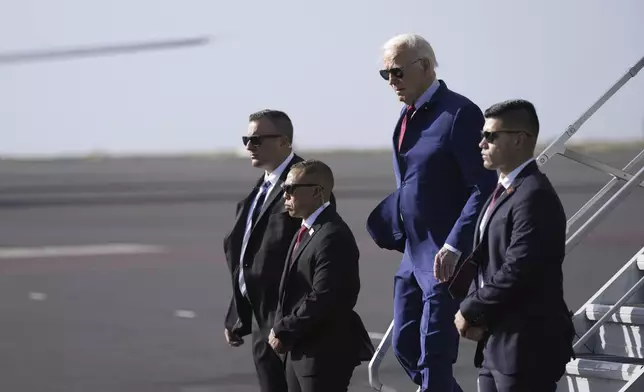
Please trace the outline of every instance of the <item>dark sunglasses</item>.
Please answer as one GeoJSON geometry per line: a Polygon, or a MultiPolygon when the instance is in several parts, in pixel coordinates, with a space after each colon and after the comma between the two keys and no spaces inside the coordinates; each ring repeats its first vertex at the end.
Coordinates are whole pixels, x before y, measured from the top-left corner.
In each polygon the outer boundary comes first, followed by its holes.
{"type": "Polygon", "coordinates": [[[269,134],[267,135],[243,136],[242,137],[242,141],[244,146],[246,146],[250,143],[251,146],[253,146],[257,147],[261,145],[264,139],[281,137],[284,135],[274,134],[269,134]]]}
{"type": "Polygon", "coordinates": [[[319,184],[305,183],[298,183],[296,184],[282,184],[281,187],[283,190],[285,194],[292,195],[295,191],[297,189],[303,187],[314,187],[319,186],[319,184]]]}
{"type": "Polygon", "coordinates": [[[494,143],[496,139],[500,136],[501,133],[522,133],[531,136],[527,131],[521,130],[499,130],[494,132],[486,131],[482,131],[481,134],[482,134],[482,138],[488,143],[494,143]]]}
{"type": "Polygon", "coordinates": [[[418,62],[422,59],[418,59],[404,67],[396,67],[388,69],[383,69],[378,72],[383,79],[388,81],[390,77],[389,75],[392,75],[397,78],[400,79],[404,78],[404,69],[418,62]]]}

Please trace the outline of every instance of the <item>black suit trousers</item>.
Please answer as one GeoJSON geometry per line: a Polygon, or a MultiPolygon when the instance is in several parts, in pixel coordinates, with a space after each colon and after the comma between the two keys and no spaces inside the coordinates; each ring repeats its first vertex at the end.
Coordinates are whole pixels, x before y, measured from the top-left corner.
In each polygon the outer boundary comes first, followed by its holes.
{"type": "Polygon", "coordinates": [[[484,361],[478,377],[478,392],[555,392],[557,388],[557,383],[565,371],[565,364],[561,364],[560,368],[556,369],[551,366],[545,366],[536,368],[532,371],[514,375],[506,375],[492,369],[487,368],[484,361]]]}
{"type": "Polygon", "coordinates": [[[347,392],[355,367],[356,366],[342,360],[340,353],[333,366],[327,366],[322,368],[314,374],[310,372],[300,373],[295,365],[293,364],[290,353],[286,355],[285,367],[286,377],[288,385],[288,392],[347,392]]]}
{"type": "Polygon", "coordinates": [[[287,392],[288,388],[284,368],[284,363],[282,359],[272,348],[268,343],[268,337],[262,330],[253,316],[252,335],[252,352],[255,366],[258,377],[261,392],[287,392]]]}

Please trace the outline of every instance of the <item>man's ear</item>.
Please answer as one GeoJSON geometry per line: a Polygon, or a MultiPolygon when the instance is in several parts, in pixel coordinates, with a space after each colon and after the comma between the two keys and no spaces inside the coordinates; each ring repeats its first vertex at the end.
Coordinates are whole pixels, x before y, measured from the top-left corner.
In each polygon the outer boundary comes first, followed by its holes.
{"type": "Polygon", "coordinates": [[[324,202],[324,190],[322,186],[317,186],[316,188],[315,186],[314,194],[316,197],[320,197],[324,202]]]}

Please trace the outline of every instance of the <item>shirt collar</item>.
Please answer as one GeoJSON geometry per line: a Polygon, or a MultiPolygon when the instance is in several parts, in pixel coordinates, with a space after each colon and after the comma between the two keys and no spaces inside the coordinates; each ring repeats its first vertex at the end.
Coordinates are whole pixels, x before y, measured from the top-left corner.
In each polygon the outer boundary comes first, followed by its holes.
{"type": "Polygon", "coordinates": [[[431,98],[436,92],[440,86],[438,79],[436,79],[424,93],[415,101],[414,105],[416,109],[420,108],[423,105],[428,102],[431,98]]]}
{"type": "Polygon", "coordinates": [[[264,182],[269,181],[273,187],[277,182],[281,176],[283,172],[293,158],[295,153],[291,152],[287,158],[272,172],[265,171],[264,182]]]}
{"type": "Polygon", "coordinates": [[[536,160],[533,158],[531,158],[516,168],[506,176],[502,177],[503,176],[499,176],[499,180],[498,182],[502,184],[506,190],[507,189],[512,185],[512,184],[520,172],[529,164],[536,160]]]}
{"type": "Polygon", "coordinates": [[[315,221],[318,217],[324,210],[324,209],[330,205],[330,204],[329,200],[321,206],[312,214],[309,217],[302,221],[302,225],[306,227],[308,229],[310,229],[315,222],[315,221]]]}

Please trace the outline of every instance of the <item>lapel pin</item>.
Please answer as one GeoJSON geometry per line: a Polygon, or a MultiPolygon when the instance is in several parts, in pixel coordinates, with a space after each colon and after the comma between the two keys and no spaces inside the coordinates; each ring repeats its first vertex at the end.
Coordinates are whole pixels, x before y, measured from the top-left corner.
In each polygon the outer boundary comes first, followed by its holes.
{"type": "Polygon", "coordinates": [[[314,231],[315,230],[311,227],[309,230],[309,236],[313,235],[314,231]]]}
{"type": "Polygon", "coordinates": [[[514,190],[514,188],[513,187],[509,187],[507,190],[507,194],[510,195],[514,190]]]}

